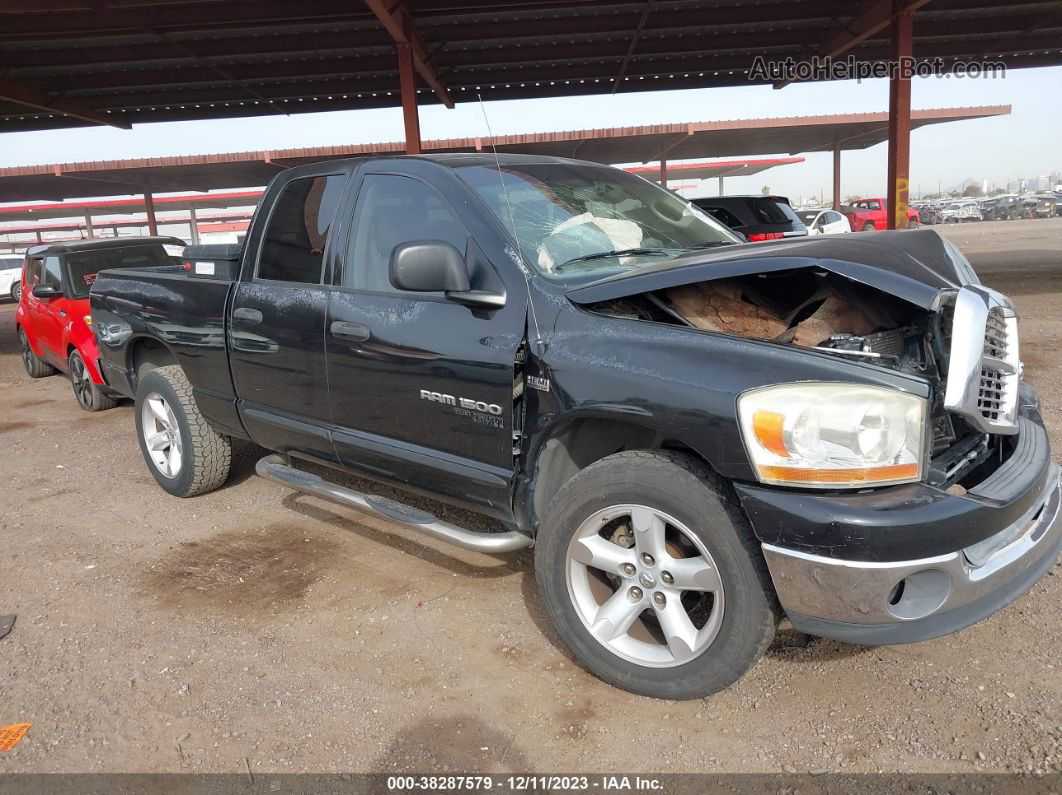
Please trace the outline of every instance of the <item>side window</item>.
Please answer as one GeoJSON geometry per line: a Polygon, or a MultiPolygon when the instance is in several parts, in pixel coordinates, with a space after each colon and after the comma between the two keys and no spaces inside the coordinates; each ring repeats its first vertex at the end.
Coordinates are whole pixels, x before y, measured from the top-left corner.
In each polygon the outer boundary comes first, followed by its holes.
{"type": "Polygon", "coordinates": [[[288,282],[318,284],[321,280],[323,257],[330,227],[342,196],[345,174],[295,179],[284,187],[274,206],[264,233],[257,274],[258,278],[288,282]]]}
{"type": "Polygon", "coordinates": [[[735,228],[742,225],[742,221],[725,208],[715,207],[707,207],[702,209],[718,221],[731,228],[735,228]]]}
{"type": "Polygon", "coordinates": [[[26,270],[26,284],[31,287],[40,283],[43,261],[41,258],[32,258],[28,263],[26,270]]]}
{"type": "Polygon", "coordinates": [[[391,255],[395,247],[407,241],[440,240],[451,244],[464,254],[467,246],[468,232],[450,208],[432,188],[417,179],[401,176],[376,174],[365,177],[355,211],[355,221],[348,242],[343,275],[343,286],[355,289],[380,292],[397,292],[389,282],[389,268],[391,255]]]}
{"type": "Polygon", "coordinates": [[[43,285],[53,287],[57,290],[62,290],[61,268],[60,259],[57,255],[47,256],[44,261],[41,282],[43,285]]]}
{"type": "Polygon", "coordinates": [[[879,201],[875,200],[865,202],[867,209],[874,210],[878,210],[882,209],[879,201]]]}

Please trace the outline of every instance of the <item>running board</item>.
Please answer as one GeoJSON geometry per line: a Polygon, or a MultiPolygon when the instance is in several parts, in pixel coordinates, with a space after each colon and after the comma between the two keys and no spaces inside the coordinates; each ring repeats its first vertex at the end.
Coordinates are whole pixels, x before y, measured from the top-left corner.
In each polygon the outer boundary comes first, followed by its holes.
{"type": "Polygon", "coordinates": [[[506,553],[529,547],[533,544],[531,537],[519,532],[489,533],[472,532],[440,520],[432,514],[381,496],[364,494],[327,481],[317,475],[289,466],[281,455],[273,454],[260,459],[255,466],[257,474],[266,479],[311,495],[396,522],[409,528],[465,549],[489,553],[506,553]]]}

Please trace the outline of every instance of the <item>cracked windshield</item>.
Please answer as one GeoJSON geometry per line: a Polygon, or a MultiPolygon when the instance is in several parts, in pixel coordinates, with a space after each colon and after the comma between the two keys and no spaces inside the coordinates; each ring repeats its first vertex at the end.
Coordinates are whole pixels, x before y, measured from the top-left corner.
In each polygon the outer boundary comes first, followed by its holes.
{"type": "Polygon", "coordinates": [[[642,267],[691,251],[736,243],[738,238],[694,206],[674,194],[636,176],[610,168],[563,163],[504,165],[500,167],[470,166],[457,170],[460,177],[476,191],[493,213],[516,238],[524,256],[544,277],[558,280],[584,280],[589,276],[599,278],[623,271],[642,267]]]}

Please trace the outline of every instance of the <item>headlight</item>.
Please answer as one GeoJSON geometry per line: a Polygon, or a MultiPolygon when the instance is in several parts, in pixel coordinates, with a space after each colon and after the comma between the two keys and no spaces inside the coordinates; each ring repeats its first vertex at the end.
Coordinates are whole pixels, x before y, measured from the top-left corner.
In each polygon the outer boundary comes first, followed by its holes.
{"type": "Polygon", "coordinates": [[[93,323],[91,314],[87,314],[83,316],[83,320],[90,329],[90,331],[93,327],[93,323]]]}
{"type": "Polygon", "coordinates": [[[919,397],[884,387],[826,383],[803,383],[771,386],[747,392],[738,398],[739,421],[746,450],[761,482],[793,486],[847,488],[901,483],[919,480],[923,474],[926,401],[919,397]]]}

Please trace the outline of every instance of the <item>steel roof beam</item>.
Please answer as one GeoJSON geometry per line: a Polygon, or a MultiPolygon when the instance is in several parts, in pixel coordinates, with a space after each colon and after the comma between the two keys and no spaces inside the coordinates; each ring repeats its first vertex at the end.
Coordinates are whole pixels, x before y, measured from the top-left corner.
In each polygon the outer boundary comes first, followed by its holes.
{"type": "MultiPolygon", "coordinates": [[[[813,51],[815,55],[825,58],[836,58],[885,30],[899,12],[911,13],[928,4],[931,0],[873,0],[857,15],[844,25],[844,30],[837,33],[827,39],[813,51]]],[[[781,89],[792,81],[781,81],[774,84],[774,88],[781,89]]]]}
{"type": "Polygon", "coordinates": [[[9,78],[0,76],[0,99],[27,107],[68,116],[92,123],[124,129],[131,129],[131,124],[123,120],[78,105],[48,94],[31,85],[9,78]]]}
{"type": "Polygon", "coordinates": [[[454,108],[454,103],[445,85],[434,67],[430,64],[426,49],[412,17],[399,0],[389,5],[383,0],[365,0],[366,5],[375,15],[396,45],[410,47],[414,67],[447,108],[454,108]]]}

